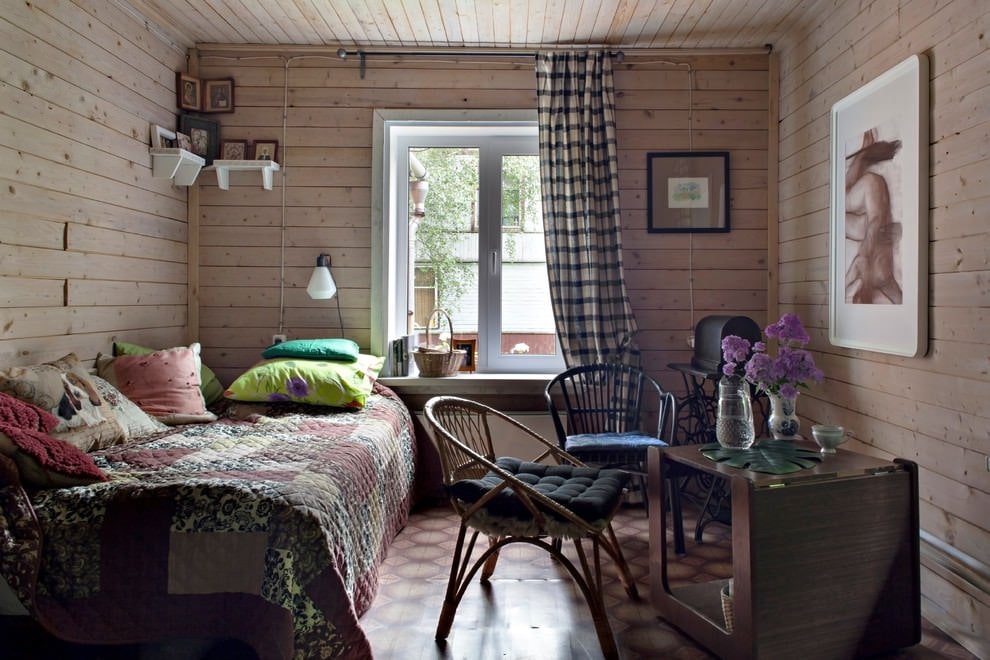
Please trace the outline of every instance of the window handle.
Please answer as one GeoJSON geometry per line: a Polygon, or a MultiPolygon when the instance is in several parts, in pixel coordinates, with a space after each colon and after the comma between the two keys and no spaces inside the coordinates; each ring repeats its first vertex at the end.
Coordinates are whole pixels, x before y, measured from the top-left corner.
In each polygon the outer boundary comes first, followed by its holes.
{"type": "Polygon", "coordinates": [[[494,276],[498,274],[498,254],[497,250],[490,250],[490,275],[494,276]]]}

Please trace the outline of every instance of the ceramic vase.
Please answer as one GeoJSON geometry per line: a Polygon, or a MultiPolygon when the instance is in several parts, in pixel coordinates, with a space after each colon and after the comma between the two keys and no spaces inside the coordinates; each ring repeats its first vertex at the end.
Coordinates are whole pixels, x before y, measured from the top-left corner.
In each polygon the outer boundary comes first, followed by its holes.
{"type": "Polygon", "coordinates": [[[755,440],[751,396],[749,385],[745,380],[737,376],[723,376],[719,383],[719,394],[716,419],[716,439],[722,447],[734,449],[746,449],[752,446],[755,440]]]}
{"type": "Polygon", "coordinates": [[[779,394],[768,393],[771,409],[768,421],[769,432],[774,439],[785,440],[794,440],[800,428],[800,421],[795,412],[796,399],[783,397],[779,394]]]}

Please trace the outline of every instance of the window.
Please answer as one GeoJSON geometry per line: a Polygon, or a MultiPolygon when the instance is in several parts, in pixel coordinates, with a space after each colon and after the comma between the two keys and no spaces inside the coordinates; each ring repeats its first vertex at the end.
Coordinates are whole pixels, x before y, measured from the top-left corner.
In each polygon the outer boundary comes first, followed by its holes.
{"type": "MultiPolygon", "coordinates": [[[[375,237],[381,268],[373,267],[379,286],[373,280],[373,343],[415,333],[417,344],[425,341],[426,324],[434,307],[443,308],[451,317],[455,339],[477,339],[477,371],[495,373],[557,372],[563,368],[549,296],[540,195],[537,131],[535,120],[465,120],[465,113],[459,113],[457,122],[428,117],[389,119],[382,117],[375,133],[381,136],[381,181],[382,227],[375,237]]],[[[451,340],[445,321],[440,328],[430,327],[431,343],[451,340]]]]}

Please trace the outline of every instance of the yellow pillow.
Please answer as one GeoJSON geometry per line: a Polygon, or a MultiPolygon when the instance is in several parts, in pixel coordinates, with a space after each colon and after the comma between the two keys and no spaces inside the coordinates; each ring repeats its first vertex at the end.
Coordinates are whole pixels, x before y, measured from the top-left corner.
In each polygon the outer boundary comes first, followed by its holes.
{"type": "Polygon", "coordinates": [[[360,408],[364,406],[384,361],[384,357],[360,354],[355,362],[346,362],[289,358],[278,358],[262,361],[237,378],[224,393],[225,397],[237,401],[294,402],[346,408],[360,408]]]}

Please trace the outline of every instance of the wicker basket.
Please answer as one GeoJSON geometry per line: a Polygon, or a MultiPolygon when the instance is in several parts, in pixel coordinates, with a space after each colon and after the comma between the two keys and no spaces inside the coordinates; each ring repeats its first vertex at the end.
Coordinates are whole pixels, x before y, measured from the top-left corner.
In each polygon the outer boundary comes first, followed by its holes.
{"type": "Polygon", "coordinates": [[[458,349],[430,347],[430,329],[434,316],[441,315],[445,317],[450,328],[451,343],[453,340],[454,332],[451,318],[443,309],[434,309],[426,325],[426,343],[418,347],[412,353],[415,362],[419,370],[419,374],[424,377],[449,377],[457,374],[464,361],[467,351],[458,349]]]}
{"type": "Polygon", "coordinates": [[[732,633],[734,628],[734,620],[733,597],[729,592],[730,586],[725,584],[720,591],[722,610],[725,622],[725,628],[728,633],[732,633]]]}

